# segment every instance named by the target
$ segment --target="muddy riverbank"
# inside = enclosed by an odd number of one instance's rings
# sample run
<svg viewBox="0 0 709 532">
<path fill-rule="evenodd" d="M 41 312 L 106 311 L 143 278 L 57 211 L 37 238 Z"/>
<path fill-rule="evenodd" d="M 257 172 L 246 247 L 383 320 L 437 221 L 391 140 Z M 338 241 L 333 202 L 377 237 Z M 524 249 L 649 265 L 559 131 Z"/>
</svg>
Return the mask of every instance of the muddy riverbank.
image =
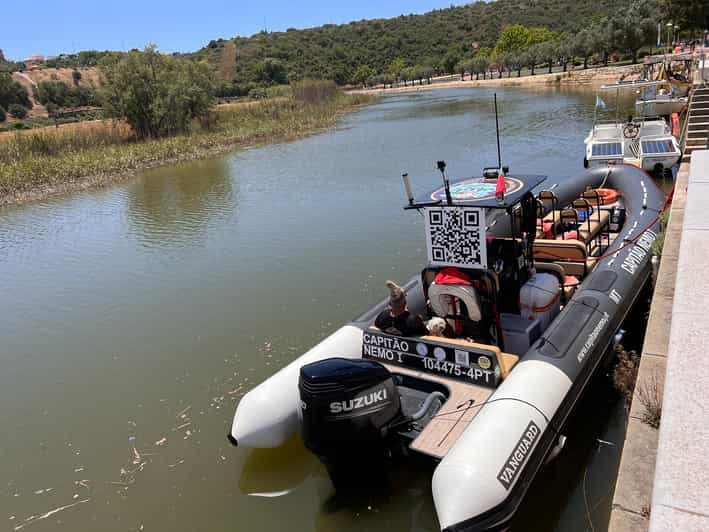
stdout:
<svg viewBox="0 0 709 532">
<path fill-rule="evenodd" d="M 106 124 L 60 129 L 49 128 L 35 133 L 19 134 L 0 142 L 0 206 L 39 200 L 50 196 L 104 186 L 131 178 L 139 172 L 160 166 L 193 160 L 212 158 L 235 149 L 293 140 L 315 134 L 335 125 L 341 116 L 376 100 L 372 95 L 341 95 L 330 100 L 312 104 L 308 104 L 285 98 L 278 98 L 244 106 L 223 106 L 214 114 L 214 122 L 206 129 L 199 128 L 187 134 L 157 139 L 135 140 L 126 126 Z"/>
</svg>

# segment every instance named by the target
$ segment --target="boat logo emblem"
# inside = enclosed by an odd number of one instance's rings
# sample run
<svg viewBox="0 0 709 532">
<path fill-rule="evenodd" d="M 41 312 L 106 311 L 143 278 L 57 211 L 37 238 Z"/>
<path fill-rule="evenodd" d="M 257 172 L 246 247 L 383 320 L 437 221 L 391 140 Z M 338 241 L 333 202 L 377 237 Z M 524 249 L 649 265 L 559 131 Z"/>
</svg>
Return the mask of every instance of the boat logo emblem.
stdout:
<svg viewBox="0 0 709 532">
<path fill-rule="evenodd" d="M 479 367 L 486 370 L 490 368 L 491 366 L 491 362 L 489 358 L 484 356 L 479 356 L 477 362 Z"/>
<path fill-rule="evenodd" d="M 436 347 L 433 352 L 433 356 L 439 361 L 442 361 L 446 359 L 446 353 L 444 349 L 440 347 Z"/>
<path fill-rule="evenodd" d="M 452 199 L 460 201 L 474 201 L 495 198 L 496 188 L 496 182 L 479 178 L 473 178 L 456 183 L 451 185 L 450 190 Z M 505 177 L 505 193 L 509 195 L 520 190 L 523 186 L 523 182 L 515 178 Z M 442 201 L 446 199 L 444 188 L 440 188 L 431 194 L 431 199 L 438 201 Z"/>
</svg>

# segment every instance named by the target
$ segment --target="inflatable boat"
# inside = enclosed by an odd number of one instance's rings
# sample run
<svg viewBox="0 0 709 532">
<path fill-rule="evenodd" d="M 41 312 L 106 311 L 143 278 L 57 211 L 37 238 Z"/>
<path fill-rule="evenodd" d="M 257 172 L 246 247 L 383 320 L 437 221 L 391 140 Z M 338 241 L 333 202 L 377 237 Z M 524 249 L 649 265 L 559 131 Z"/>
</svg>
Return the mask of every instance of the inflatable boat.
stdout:
<svg viewBox="0 0 709 532">
<path fill-rule="evenodd" d="M 516 176 L 502 170 L 484 171 L 482 176 L 451 183 L 415 199 L 405 175 L 409 209 L 420 210 L 424 216 L 427 262 L 421 273 L 403 285 L 409 318 L 427 323 L 429 333 L 407 336 L 374 324 L 395 313 L 391 297 L 334 333 L 246 394 L 239 402 L 228 439 L 235 445 L 254 448 L 277 448 L 299 431 L 306 447 L 324 463 L 337 490 L 345 490 L 363 477 L 375 476 L 392 456 L 433 461 L 432 493 L 441 530 L 452 531 L 503 530 L 509 523 L 539 469 L 562 449 L 564 424 L 595 371 L 612 349 L 621 324 L 650 275 L 652 250 L 665 197 L 642 169 L 620 164 L 595 169 L 545 188 L 545 176 Z"/>
</svg>

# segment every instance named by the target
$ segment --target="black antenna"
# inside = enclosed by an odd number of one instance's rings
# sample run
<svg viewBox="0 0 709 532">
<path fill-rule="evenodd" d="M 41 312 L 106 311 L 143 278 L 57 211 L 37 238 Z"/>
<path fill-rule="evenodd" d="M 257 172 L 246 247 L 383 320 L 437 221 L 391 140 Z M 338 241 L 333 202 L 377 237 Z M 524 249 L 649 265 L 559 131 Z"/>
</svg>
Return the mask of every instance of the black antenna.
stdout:
<svg viewBox="0 0 709 532">
<path fill-rule="evenodd" d="M 448 205 L 452 205 L 452 199 L 450 191 L 450 187 L 448 179 L 445 174 L 446 162 L 441 160 L 437 162 L 437 168 L 441 173 L 443 180 L 446 197 Z"/>
<path fill-rule="evenodd" d="M 502 168 L 501 160 L 500 137 L 499 126 L 498 113 L 496 93 L 494 93 L 494 107 L 495 111 L 496 131 L 497 148 L 498 162 L 498 169 Z"/>
</svg>

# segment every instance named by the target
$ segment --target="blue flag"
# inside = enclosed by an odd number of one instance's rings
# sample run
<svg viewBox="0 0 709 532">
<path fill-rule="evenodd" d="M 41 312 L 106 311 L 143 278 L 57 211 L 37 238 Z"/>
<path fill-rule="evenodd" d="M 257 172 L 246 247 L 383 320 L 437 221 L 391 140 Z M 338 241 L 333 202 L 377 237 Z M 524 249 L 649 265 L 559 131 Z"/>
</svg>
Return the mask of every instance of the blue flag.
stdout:
<svg viewBox="0 0 709 532">
<path fill-rule="evenodd" d="M 603 108 L 601 109 L 607 110 L 607 106 L 603 100 L 597 95 L 596 98 L 596 102 L 595 106 L 598 107 Z"/>
</svg>

